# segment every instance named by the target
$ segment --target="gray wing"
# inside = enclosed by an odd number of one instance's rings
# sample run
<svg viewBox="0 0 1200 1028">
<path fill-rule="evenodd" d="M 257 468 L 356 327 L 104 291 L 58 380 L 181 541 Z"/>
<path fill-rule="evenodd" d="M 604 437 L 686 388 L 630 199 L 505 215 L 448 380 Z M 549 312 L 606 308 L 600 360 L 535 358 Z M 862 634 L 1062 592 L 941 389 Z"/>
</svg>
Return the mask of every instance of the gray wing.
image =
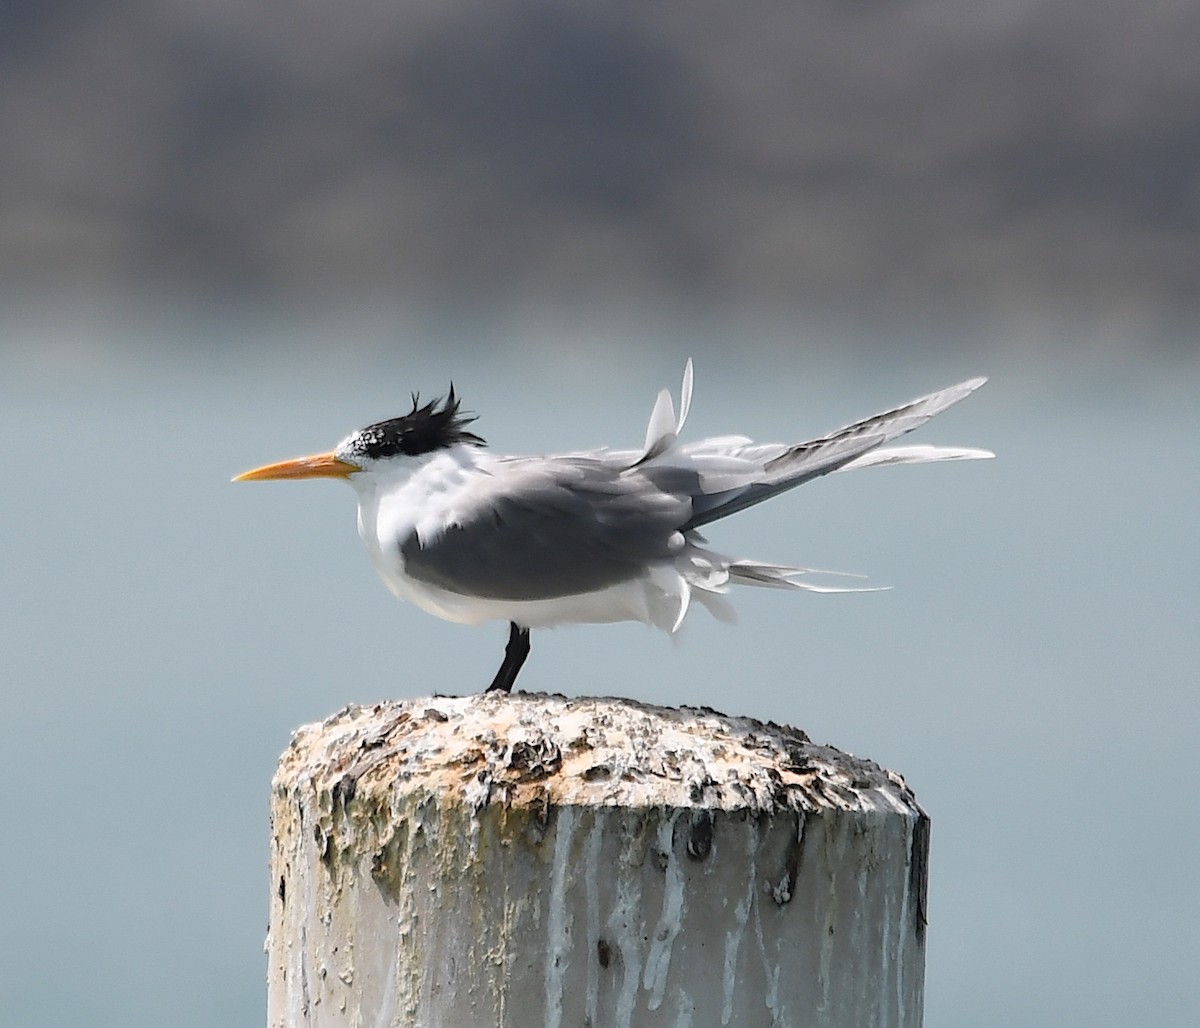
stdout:
<svg viewBox="0 0 1200 1028">
<path fill-rule="evenodd" d="M 747 446 L 731 452 L 764 461 L 761 480 L 751 485 L 695 497 L 694 514 L 684 527 L 686 532 L 754 505 L 819 476 L 844 468 L 892 440 L 916 429 L 938 414 L 962 400 L 985 382 L 985 378 L 976 378 L 922 397 L 896 408 L 854 423 L 824 437 L 792 446 Z M 984 451 L 959 450 L 945 450 L 942 458 L 991 456 Z M 930 447 L 922 459 L 937 459 Z M 906 462 L 900 456 L 895 462 Z M 917 459 L 910 454 L 907 461 Z M 886 459 L 874 463 L 887 463 Z"/>
<path fill-rule="evenodd" d="M 690 497 L 665 492 L 644 476 L 620 474 L 629 465 L 622 455 L 513 458 L 498 462 L 491 477 L 473 494 L 470 508 L 438 538 L 421 542 L 414 534 L 400 545 L 407 574 L 418 580 L 463 595 L 510 600 L 547 599 L 599 589 L 642 574 L 648 564 L 668 558 L 684 544 L 679 531 L 691 514 Z"/>
</svg>

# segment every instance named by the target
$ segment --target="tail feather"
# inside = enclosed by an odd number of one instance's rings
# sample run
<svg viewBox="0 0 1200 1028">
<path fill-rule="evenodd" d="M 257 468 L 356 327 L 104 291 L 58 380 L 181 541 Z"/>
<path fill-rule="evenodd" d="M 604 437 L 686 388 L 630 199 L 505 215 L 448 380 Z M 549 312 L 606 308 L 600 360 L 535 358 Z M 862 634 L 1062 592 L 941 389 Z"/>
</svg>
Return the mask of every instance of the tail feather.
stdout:
<svg viewBox="0 0 1200 1028">
<path fill-rule="evenodd" d="M 645 594 L 646 607 L 643 619 L 672 634 L 678 633 L 691 604 L 698 603 L 717 619 L 731 624 L 736 622 L 736 611 L 727 597 L 730 587 L 743 585 L 764 588 L 798 590 L 816 593 L 882 592 L 887 586 L 851 586 L 828 583 L 820 580 L 821 576 L 860 578 L 864 576 L 849 573 L 731 558 L 695 545 L 695 538 L 674 567 L 658 567 L 650 574 L 650 587 Z"/>
<path fill-rule="evenodd" d="M 680 413 L 676 420 L 670 391 L 663 389 L 659 393 L 648 424 L 643 449 L 633 467 L 650 462 L 664 453 L 674 445 L 689 413 L 692 395 L 694 376 L 693 364 L 690 357 L 685 367 L 681 389 Z"/>
<path fill-rule="evenodd" d="M 963 399 L 985 382 L 986 378 L 976 378 L 916 399 L 901 406 L 849 425 L 824 437 L 784 448 L 764 463 L 761 476 L 756 482 L 727 491 L 693 497 L 693 516 L 686 528 L 696 528 L 750 507 L 817 477 L 843 468 L 991 456 L 987 451 L 928 447 L 899 447 L 883 453 L 875 460 L 866 459 L 886 443 L 921 426 L 935 416 Z M 747 447 L 743 452 L 762 451 L 763 447 Z"/>
<path fill-rule="evenodd" d="M 825 571 L 815 569 L 773 564 L 749 560 L 736 560 L 728 563 L 729 583 L 770 588 L 793 589 L 821 593 L 867 592 L 882 591 L 888 587 L 874 586 L 840 586 L 800 580 L 806 575 L 826 575 L 842 577 L 863 577 L 849 573 Z"/>
<path fill-rule="evenodd" d="M 839 472 L 861 468 L 958 460 L 990 459 L 996 456 L 991 451 L 975 448 L 920 445 L 918 446 L 890 447 L 873 450 L 836 469 Z"/>
</svg>

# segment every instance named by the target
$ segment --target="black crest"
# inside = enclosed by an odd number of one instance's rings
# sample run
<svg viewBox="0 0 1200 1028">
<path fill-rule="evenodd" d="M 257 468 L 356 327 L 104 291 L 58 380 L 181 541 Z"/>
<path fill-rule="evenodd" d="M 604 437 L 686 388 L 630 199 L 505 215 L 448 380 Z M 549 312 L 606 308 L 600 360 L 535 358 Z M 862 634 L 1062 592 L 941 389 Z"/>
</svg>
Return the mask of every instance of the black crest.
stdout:
<svg viewBox="0 0 1200 1028">
<path fill-rule="evenodd" d="M 370 425 L 356 433 L 354 448 L 371 459 L 381 459 L 399 455 L 418 455 L 450 447 L 458 443 L 486 445 L 484 439 L 465 428 L 477 418 L 459 412 L 460 403 L 452 384 L 444 402 L 440 397 L 421 407 L 417 394 L 413 394 L 413 410 L 404 416 Z"/>
</svg>

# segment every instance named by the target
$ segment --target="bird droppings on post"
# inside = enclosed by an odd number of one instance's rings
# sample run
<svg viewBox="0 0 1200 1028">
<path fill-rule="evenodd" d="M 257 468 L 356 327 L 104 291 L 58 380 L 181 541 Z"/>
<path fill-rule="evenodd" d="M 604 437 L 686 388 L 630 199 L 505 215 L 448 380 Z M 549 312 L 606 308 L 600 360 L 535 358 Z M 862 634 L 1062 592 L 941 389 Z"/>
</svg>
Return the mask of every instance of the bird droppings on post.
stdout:
<svg viewBox="0 0 1200 1028">
<path fill-rule="evenodd" d="M 271 1026 L 491 1024 L 691 1025 L 690 1012 L 708 1008 L 704 1024 L 840 1024 L 845 1012 L 879 1008 L 879 1024 L 920 1023 L 928 821 L 900 775 L 808 739 L 801 730 L 696 708 L 670 709 L 625 700 L 497 693 L 348 707 L 324 722 L 299 729 L 283 756 L 274 781 L 272 879 L 278 884 L 269 937 Z M 801 1009 L 816 994 L 816 1013 Z"/>
</svg>

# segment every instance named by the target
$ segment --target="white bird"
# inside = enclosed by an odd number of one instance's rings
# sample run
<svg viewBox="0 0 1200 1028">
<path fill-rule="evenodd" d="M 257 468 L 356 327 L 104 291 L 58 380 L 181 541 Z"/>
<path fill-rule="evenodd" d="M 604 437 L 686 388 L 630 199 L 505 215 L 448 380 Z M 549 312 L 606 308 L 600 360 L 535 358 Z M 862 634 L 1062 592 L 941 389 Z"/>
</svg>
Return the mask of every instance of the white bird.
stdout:
<svg viewBox="0 0 1200 1028">
<path fill-rule="evenodd" d="M 708 549 L 698 529 L 826 473 L 882 465 L 993 457 L 986 449 L 886 445 L 963 399 L 987 380 L 979 377 L 917 399 L 813 440 L 797 444 L 757 444 L 742 436 L 721 436 L 683 445 L 677 440 L 692 401 L 692 361 L 685 368 L 678 419 L 667 389 L 658 394 L 641 450 L 600 449 L 548 456 L 500 456 L 487 451 L 484 440 L 466 427 L 477 419 L 462 413 L 452 384 L 447 397 L 421 406 L 415 394 L 410 413 L 354 431 L 332 451 L 259 467 L 237 476 L 233 481 L 330 477 L 346 479 L 358 494 L 358 530 L 377 572 L 395 595 L 449 621 L 466 624 L 507 619 L 511 629 L 504 659 L 488 690 L 510 690 L 530 650 L 529 629 L 569 623 L 643 622 L 674 633 L 695 600 L 721 620 L 734 620 L 726 595 L 731 584 L 828 592 L 856 591 L 807 579 L 814 569 L 733 558 Z"/>
</svg>

